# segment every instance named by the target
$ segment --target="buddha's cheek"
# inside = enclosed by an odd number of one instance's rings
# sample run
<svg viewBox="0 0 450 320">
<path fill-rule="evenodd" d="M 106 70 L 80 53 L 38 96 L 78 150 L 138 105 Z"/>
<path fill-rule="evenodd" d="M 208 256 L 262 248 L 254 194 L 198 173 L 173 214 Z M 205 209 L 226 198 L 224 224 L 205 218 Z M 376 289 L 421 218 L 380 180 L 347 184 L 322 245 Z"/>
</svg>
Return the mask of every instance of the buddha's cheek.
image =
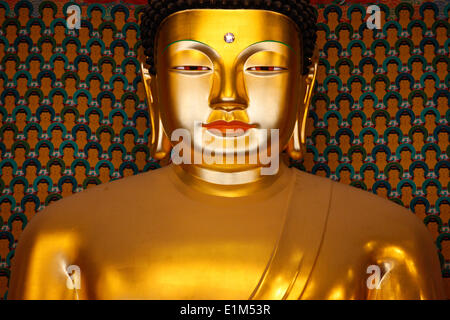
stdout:
<svg viewBox="0 0 450 320">
<path fill-rule="evenodd" d="M 246 80 L 246 87 L 249 100 L 249 104 L 247 110 L 250 122 L 256 124 L 262 129 L 279 129 L 280 144 L 287 143 L 295 124 L 296 114 L 298 107 L 296 98 L 297 94 L 295 79 L 290 79 L 289 74 L 285 73 L 272 76 L 263 76 L 259 77 L 249 76 Z"/>
<path fill-rule="evenodd" d="M 166 133 L 170 135 L 174 130 L 183 128 L 189 130 L 192 135 L 194 132 L 194 126 L 196 122 L 202 123 L 206 122 L 211 111 L 209 104 L 209 98 L 212 82 L 211 75 L 201 75 L 199 76 L 185 75 L 173 72 L 169 72 L 167 76 L 167 81 L 161 83 L 159 95 L 162 120 Z"/>
</svg>

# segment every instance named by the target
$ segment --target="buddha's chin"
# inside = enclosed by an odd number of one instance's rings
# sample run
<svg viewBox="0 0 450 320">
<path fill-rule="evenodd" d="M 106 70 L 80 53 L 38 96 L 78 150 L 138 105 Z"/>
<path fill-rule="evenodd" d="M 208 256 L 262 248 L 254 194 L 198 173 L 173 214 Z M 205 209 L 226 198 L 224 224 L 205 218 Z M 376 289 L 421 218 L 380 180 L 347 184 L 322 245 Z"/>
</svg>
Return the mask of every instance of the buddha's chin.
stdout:
<svg viewBox="0 0 450 320">
<path fill-rule="evenodd" d="M 197 167 L 208 170 L 217 172 L 226 173 L 235 173 L 247 171 L 260 168 L 263 165 L 257 164 L 247 164 L 249 163 L 241 164 L 206 164 L 204 163 L 200 165 L 197 165 Z"/>
<path fill-rule="evenodd" d="M 219 149 L 213 148 L 203 145 L 197 147 L 197 152 L 201 150 L 201 156 L 197 156 L 197 159 L 202 159 L 199 161 L 194 161 L 191 163 L 203 168 L 223 172 L 234 172 L 243 171 L 251 169 L 255 169 L 262 166 L 261 159 L 267 159 L 262 161 L 266 163 L 268 158 L 267 153 L 270 153 L 270 145 L 268 151 L 266 146 L 261 146 L 257 144 L 251 144 L 241 148 L 228 148 L 224 147 Z M 273 156 L 279 156 L 278 154 Z"/>
</svg>

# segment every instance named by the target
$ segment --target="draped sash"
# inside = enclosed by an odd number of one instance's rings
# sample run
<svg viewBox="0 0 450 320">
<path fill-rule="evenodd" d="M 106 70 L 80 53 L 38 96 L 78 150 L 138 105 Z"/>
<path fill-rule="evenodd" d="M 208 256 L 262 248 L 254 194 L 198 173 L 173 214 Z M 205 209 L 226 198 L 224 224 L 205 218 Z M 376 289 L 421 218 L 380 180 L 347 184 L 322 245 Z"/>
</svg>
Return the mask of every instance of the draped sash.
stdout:
<svg viewBox="0 0 450 320">
<path fill-rule="evenodd" d="M 305 173 L 295 174 L 295 178 L 292 195 L 288 201 L 284 226 L 277 244 L 266 268 L 258 284 L 249 299 L 258 300 L 269 300 L 300 299 L 317 259 L 325 232 L 330 205 L 332 186 L 332 182 L 316 177 L 312 179 Z"/>
</svg>

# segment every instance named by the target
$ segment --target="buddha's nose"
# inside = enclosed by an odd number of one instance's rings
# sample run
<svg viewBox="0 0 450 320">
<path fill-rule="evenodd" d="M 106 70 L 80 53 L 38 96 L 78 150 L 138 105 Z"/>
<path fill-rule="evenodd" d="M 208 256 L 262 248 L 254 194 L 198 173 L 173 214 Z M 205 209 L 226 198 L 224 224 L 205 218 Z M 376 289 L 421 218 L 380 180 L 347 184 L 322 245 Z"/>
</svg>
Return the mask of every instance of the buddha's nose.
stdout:
<svg viewBox="0 0 450 320">
<path fill-rule="evenodd" d="M 247 96 L 242 72 L 235 72 L 235 70 L 223 70 L 223 71 L 215 75 L 210 103 L 210 107 L 213 109 L 217 109 L 229 112 L 236 110 L 242 110 L 247 108 L 248 104 L 248 100 Z"/>
</svg>

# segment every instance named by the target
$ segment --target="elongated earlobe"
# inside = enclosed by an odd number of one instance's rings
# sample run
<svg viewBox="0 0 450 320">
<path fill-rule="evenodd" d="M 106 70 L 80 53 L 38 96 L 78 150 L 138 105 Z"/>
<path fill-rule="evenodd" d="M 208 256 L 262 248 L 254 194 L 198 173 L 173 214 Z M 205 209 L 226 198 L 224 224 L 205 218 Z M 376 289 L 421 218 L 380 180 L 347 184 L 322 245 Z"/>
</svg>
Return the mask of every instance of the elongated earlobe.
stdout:
<svg viewBox="0 0 450 320">
<path fill-rule="evenodd" d="M 151 157 L 157 160 L 165 159 L 170 152 L 171 146 L 170 141 L 164 131 L 161 120 L 159 107 L 157 109 L 157 104 L 152 94 L 152 77 L 149 72 L 147 68 L 141 63 L 141 73 L 147 98 L 147 102 L 149 109 L 151 132 L 149 139 Z"/>
<path fill-rule="evenodd" d="M 303 157 L 303 153 L 306 152 L 306 123 L 313 93 L 317 71 L 318 61 L 318 49 L 317 46 L 311 59 L 312 62 L 308 73 L 304 79 L 304 98 L 301 102 L 299 108 L 292 137 L 289 142 L 287 147 L 287 151 L 290 157 L 295 160 L 299 160 Z"/>
<path fill-rule="evenodd" d="M 299 131 L 298 122 L 298 115 L 297 118 L 291 139 L 289 141 L 287 148 L 287 152 L 292 159 L 295 160 L 300 160 L 302 157 L 302 150 Z"/>
</svg>

